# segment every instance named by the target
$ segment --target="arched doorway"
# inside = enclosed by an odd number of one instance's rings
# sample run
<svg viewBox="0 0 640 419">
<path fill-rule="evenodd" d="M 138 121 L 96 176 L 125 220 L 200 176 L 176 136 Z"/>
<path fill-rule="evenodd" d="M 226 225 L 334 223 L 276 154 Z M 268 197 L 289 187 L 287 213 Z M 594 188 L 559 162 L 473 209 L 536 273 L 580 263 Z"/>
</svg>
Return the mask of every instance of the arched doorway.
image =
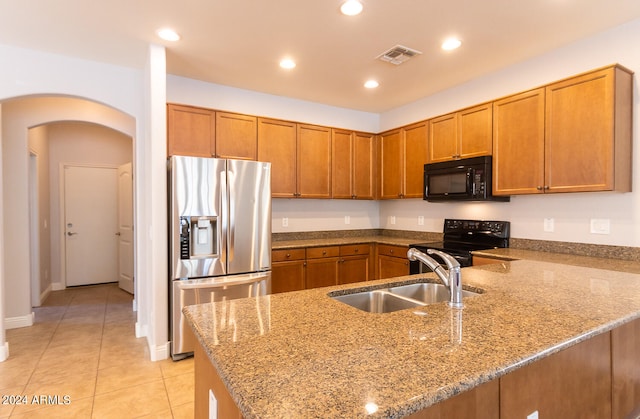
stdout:
<svg viewBox="0 0 640 419">
<path fill-rule="evenodd" d="M 32 297 L 30 281 L 25 281 L 31 269 L 31 239 L 30 234 L 24 234 L 24 226 L 29 226 L 29 169 L 30 165 L 29 138 L 35 128 L 45 130 L 60 124 L 84 124 L 96 128 L 117 132 L 129 138 L 131 143 L 130 148 L 132 156 L 135 145 L 136 122 L 133 117 L 107 106 L 86 99 L 58 96 L 30 96 L 6 100 L 2 103 L 3 163 L 4 182 L 3 201 L 4 219 L 12 221 L 4 223 L 5 261 L 5 305 L 6 328 L 29 326 L 32 321 L 31 310 Z M 52 228 L 59 221 L 49 219 L 47 225 Z M 45 273 L 40 265 L 42 275 L 40 279 L 46 287 Z M 49 285 L 53 286 L 51 279 L 55 275 L 50 270 L 49 277 Z M 41 132 L 35 135 L 46 138 L 48 134 Z M 44 220 L 39 219 L 39 227 L 44 226 Z M 40 251 L 40 258 L 44 257 Z"/>
</svg>

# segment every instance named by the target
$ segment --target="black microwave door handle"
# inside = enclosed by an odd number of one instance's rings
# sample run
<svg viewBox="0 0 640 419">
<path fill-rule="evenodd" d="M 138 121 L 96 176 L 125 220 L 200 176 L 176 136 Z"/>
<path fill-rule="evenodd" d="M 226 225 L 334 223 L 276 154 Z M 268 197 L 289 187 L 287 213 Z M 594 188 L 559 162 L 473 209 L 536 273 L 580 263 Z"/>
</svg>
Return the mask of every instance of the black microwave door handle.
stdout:
<svg viewBox="0 0 640 419">
<path fill-rule="evenodd" d="M 475 195 L 475 191 L 473 190 L 475 186 L 474 177 L 474 169 L 470 168 L 469 168 L 466 173 L 467 179 L 467 185 L 466 190 L 471 193 L 472 197 L 473 196 Z"/>
</svg>

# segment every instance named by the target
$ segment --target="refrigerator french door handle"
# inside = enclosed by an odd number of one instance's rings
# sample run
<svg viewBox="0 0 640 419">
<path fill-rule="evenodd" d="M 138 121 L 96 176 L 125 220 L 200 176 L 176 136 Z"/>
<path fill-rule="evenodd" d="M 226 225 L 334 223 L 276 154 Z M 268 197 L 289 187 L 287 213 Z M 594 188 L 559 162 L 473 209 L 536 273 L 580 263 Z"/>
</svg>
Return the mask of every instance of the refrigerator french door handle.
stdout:
<svg viewBox="0 0 640 419">
<path fill-rule="evenodd" d="M 220 183 L 221 203 L 221 207 L 220 211 L 222 216 L 222 235 L 221 239 L 222 255 L 222 261 L 226 273 L 228 273 L 228 262 L 232 257 L 228 252 L 232 249 L 229 245 L 228 236 L 229 233 L 226 221 L 229 216 L 229 197 L 228 188 L 229 186 L 227 176 L 227 170 L 220 171 Z M 225 164 L 225 170 L 227 165 Z"/>
<path fill-rule="evenodd" d="M 236 210 L 235 206 L 236 196 L 236 191 L 234 186 L 236 181 L 235 176 L 235 171 L 234 173 L 229 166 L 227 172 L 228 180 L 228 184 L 227 186 L 229 190 L 228 192 L 229 198 L 229 211 L 228 216 L 229 221 L 228 228 L 229 228 L 228 235 L 228 250 L 230 253 L 235 252 L 235 236 L 236 220 L 235 214 Z M 228 258 L 229 262 L 233 261 L 235 255 L 230 254 Z"/>
</svg>

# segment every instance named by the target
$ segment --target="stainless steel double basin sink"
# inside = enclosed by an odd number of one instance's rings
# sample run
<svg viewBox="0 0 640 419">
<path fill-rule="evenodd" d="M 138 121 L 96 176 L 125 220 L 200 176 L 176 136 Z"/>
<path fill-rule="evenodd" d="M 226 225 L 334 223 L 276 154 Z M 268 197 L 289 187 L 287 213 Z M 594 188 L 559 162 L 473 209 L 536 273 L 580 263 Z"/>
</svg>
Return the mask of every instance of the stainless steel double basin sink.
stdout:
<svg viewBox="0 0 640 419">
<path fill-rule="evenodd" d="M 374 313 L 387 313 L 410 308 L 422 307 L 431 304 L 447 301 L 449 301 L 450 297 L 449 289 L 442 284 L 430 283 L 413 283 L 413 284 L 393 286 L 388 288 L 376 289 L 348 294 L 338 295 L 331 293 L 328 295 L 333 299 L 341 302 L 363 311 Z M 467 290 L 462 290 L 463 297 L 470 297 L 480 295 L 479 293 Z"/>
</svg>

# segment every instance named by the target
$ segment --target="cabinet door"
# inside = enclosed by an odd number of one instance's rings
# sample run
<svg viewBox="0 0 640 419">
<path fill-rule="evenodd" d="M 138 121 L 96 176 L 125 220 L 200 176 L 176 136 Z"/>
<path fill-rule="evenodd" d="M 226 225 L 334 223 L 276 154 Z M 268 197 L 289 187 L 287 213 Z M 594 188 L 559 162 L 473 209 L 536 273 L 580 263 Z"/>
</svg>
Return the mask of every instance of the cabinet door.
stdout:
<svg viewBox="0 0 640 419">
<path fill-rule="evenodd" d="M 429 148 L 428 159 L 430 163 L 445 161 L 451 160 L 458 157 L 458 130 L 457 113 L 452 113 L 429 120 Z"/>
<path fill-rule="evenodd" d="M 488 103 L 463 110 L 458 113 L 458 130 L 460 145 L 459 154 L 461 158 L 467 158 L 492 154 L 492 104 Z"/>
<path fill-rule="evenodd" d="M 369 255 L 363 255 L 359 256 L 352 256 L 342 257 L 339 265 L 338 284 L 343 284 L 361 282 L 370 280 L 370 260 Z"/>
<path fill-rule="evenodd" d="M 334 129 L 332 131 L 332 197 L 335 198 L 349 199 L 353 198 L 353 155 L 353 133 L 349 131 L 345 131 Z"/>
<path fill-rule="evenodd" d="M 493 129 L 493 195 L 508 195 L 542 193 L 544 182 L 544 89 L 541 88 L 502 99 L 494 103 L 493 116 L 494 120 Z"/>
<path fill-rule="evenodd" d="M 271 286 L 272 290 L 272 294 L 306 289 L 305 288 L 305 266 L 306 262 L 303 260 L 292 260 L 294 261 L 278 262 L 272 262 L 272 282 Z"/>
<path fill-rule="evenodd" d="M 409 275 L 410 271 L 408 259 L 399 258 L 382 255 L 378 255 L 378 278 L 376 279 L 381 279 L 395 277 Z"/>
<path fill-rule="evenodd" d="M 230 113 L 216 112 L 216 155 L 221 158 L 240 159 L 257 160 L 257 117 Z"/>
<path fill-rule="evenodd" d="M 297 158 L 298 162 L 297 167 L 298 174 L 297 178 L 298 192 L 298 196 L 306 198 L 331 198 L 331 129 L 326 127 L 298 124 L 297 129 L 298 136 L 297 137 L 298 151 Z"/>
<path fill-rule="evenodd" d="M 422 198 L 424 164 L 427 163 L 428 141 L 428 129 L 426 121 L 403 128 L 404 130 L 404 176 L 402 198 Z"/>
<path fill-rule="evenodd" d="M 341 259 L 339 267 L 338 284 L 343 284 L 367 281 L 372 279 L 372 273 L 373 267 L 371 261 L 371 244 L 356 244 L 354 245 L 346 245 L 340 246 L 340 253 Z"/>
<path fill-rule="evenodd" d="M 613 148 L 614 114 L 613 110 L 614 88 L 612 69 L 607 69 L 546 86 L 546 180 L 547 192 L 597 191 L 613 189 Z"/>
<path fill-rule="evenodd" d="M 375 199 L 375 194 L 374 188 L 375 182 L 375 138 L 372 134 L 358 133 L 353 134 L 353 164 L 352 175 L 353 199 Z M 335 173 L 332 175 L 335 177 Z"/>
<path fill-rule="evenodd" d="M 379 197 L 382 199 L 396 199 L 402 196 L 403 150 L 402 134 L 400 129 L 381 134 L 379 138 L 379 174 L 380 190 Z"/>
<path fill-rule="evenodd" d="M 211 110 L 187 106 L 167 104 L 167 152 L 168 156 L 177 155 L 203 157 L 210 157 L 214 156 L 215 148 L 215 112 Z"/>
<path fill-rule="evenodd" d="M 337 284 L 339 259 L 338 257 L 327 257 L 329 258 L 309 259 L 307 260 L 306 273 L 306 289 L 310 289 L 319 287 L 332 286 Z"/>
<path fill-rule="evenodd" d="M 258 161 L 272 162 L 271 177 L 272 196 L 290 198 L 295 197 L 297 192 L 296 183 L 297 148 L 296 139 L 296 124 L 291 122 L 270 119 L 258 118 Z"/>
</svg>

